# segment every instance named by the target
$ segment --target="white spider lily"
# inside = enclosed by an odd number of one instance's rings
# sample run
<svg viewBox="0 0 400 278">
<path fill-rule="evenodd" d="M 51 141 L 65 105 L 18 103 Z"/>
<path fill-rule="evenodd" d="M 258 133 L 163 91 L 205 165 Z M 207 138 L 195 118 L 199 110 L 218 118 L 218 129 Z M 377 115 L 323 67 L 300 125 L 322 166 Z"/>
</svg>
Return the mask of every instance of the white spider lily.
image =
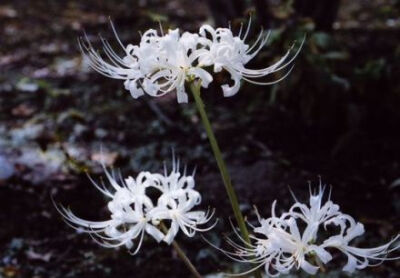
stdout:
<svg viewBox="0 0 400 278">
<path fill-rule="evenodd" d="M 238 275 L 243 275 L 263 266 L 268 277 L 274 277 L 289 273 L 292 268 L 302 269 L 306 272 L 313 275 L 317 272 L 322 264 L 326 264 L 333 259 L 329 249 L 341 251 L 349 259 L 343 270 L 349 272 L 371 266 L 381 263 L 387 260 L 396 260 L 400 257 L 387 257 L 390 253 L 400 249 L 399 241 L 400 235 L 397 236 L 388 243 L 374 248 L 360 248 L 349 245 L 353 239 L 364 234 L 364 228 L 362 224 L 356 222 L 351 216 L 341 213 L 338 206 L 329 199 L 323 204 L 324 189 L 321 185 L 317 194 L 310 194 L 310 206 L 296 201 L 289 211 L 277 217 L 275 211 L 276 200 L 272 206 L 272 216 L 265 220 L 257 214 L 260 226 L 256 227 L 252 226 L 254 234 L 262 236 L 251 235 L 252 243 L 245 242 L 235 230 L 236 235 L 240 238 L 242 245 L 228 239 L 228 243 L 235 248 L 234 253 L 219 249 L 231 258 L 239 262 L 256 264 L 256 267 Z M 340 231 L 326 237 L 325 234 L 330 232 L 328 225 L 333 225 L 339 227 Z M 320 226 L 325 228 L 324 233 L 320 233 Z"/>
<path fill-rule="evenodd" d="M 295 218 L 279 217 L 275 217 L 275 201 L 272 206 L 272 218 L 264 219 L 258 215 L 260 226 L 256 227 L 252 226 L 254 233 L 262 236 L 251 235 L 251 239 L 255 241 L 254 245 L 244 241 L 236 231 L 236 234 L 244 244 L 244 247 L 228 239 L 228 242 L 236 249 L 234 253 L 221 250 L 226 254 L 235 260 L 240 262 L 256 264 L 256 267 L 242 273 L 236 274 L 239 276 L 252 272 L 256 269 L 264 266 L 264 269 L 268 277 L 276 277 L 282 274 L 288 274 L 292 268 L 302 269 L 308 273 L 314 275 L 319 268 L 305 259 L 311 254 L 315 254 L 319 257 L 321 261 L 327 262 L 332 259 L 331 255 L 323 249 L 311 243 L 314 232 L 311 228 L 301 234 Z"/>
<path fill-rule="evenodd" d="M 158 200 L 158 204 L 167 205 L 170 200 L 174 200 L 178 198 L 187 194 L 195 201 L 195 205 L 201 204 L 201 195 L 194 189 L 195 183 L 194 179 L 195 171 L 192 172 L 192 174 L 188 175 L 186 165 L 184 168 L 183 173 L 181 173 L 180 168 L 180 163 L 179 159 L 175 159 L 175 155 L 173 153 L 172 162 L 172 168 L 169 174 L 166 164 L 164 163 L 164 174 L 152 174 L 156 185 L 155 186 L 162 194 Z"/>
<path fill-rule="evenodd" d="M 197 210 L 192 211 L 193 207 L 201 203 L 200 193 L 194 190 L 194 182 L 193 175 L 187 177 L 185 172 L 182 177 L 175 159 L 173 159 L 173 169 L 169 175 L 163 175 L 147 172 L 140 172 L 136 178 L 130 177 L 124 180 L 120 177 L 120 182 L 105 169 L 105 173 L 112 190 L 107 189 L 104 184 L 100 185 L 91 180 L 94 186 L 110 199 L 107 206 L 111 217 L 104 221 L 90 221 L 79 218 L 69 209 L 62 206 L 55 206 L 67 223 L 78 231 L 90 234 L 94 240 L 102 246 L 110 248 L 125 246 L 130 250 L 134 247 L 136 239 L 136 248 L 131 254 L 136 254 L 140 248 L 145 234 L 151 235 L 158 243 L 163 240 L 169 244 L 173 241 L 180 228 L 186 235 L 192 237 L 196 231 L 208 231 L 215 225 L 202 229 L 197 226 L 205 224 L 212 218 L 214 212 Z M 160 194 L 154 203 L 146 191 L 149 187 L 158 190 Z M 171 224 L 165 235 L 158 227 L 163 220 Z"/>
<path fill-rule="evenodd" d="M 83 55 L 87 58 L 91 67 L 100 73 L 108 77 L 116 79 L 124 80 L 125 88 L 130 91 L 132 97 L 137 98 L 146 93 L 154 97 L 158 97 L 175 91 L 177 94 L 177 99 L 179 103 L 183 103 L 188 102 L 188 97 L 185 91 L 185 81 L 199 79 L 203 87 L 207 88 L 209 84 L 213 79 L 211 75 L 203 69 L 194 65 L 200 50 L 196 48 L 203 40 L 196 34 L 192 34 L 187 32 L 180 36 L 178 29 L 173 30 L 169 30 L 167 34 L 159 36 L 156 30 L 150 29 L 143 34 L 139 45 L 130 45 L 126 46 L 122 43 L 117 34 L 113 25 L 111 24 L 115 35 L 120 45 L 125 52 L 125 56 L 121 57 L 117 55 L 108 42 L 102 39 L 104 52 L 109 61 L 104 60 L 102 56 L 94 49 L 86 36 L 86 41 L 80 40 L 80 44 Z"/>
<path fill-rule="evenodd" d="M 155 30 L 151 29 L 146 31 L 142 36 L 139 45 L 124 45 L 119 38 L 112 23 L 111 25 L 118 42 L 124 52 L 124 56 L 119 56 L 107 41 L 101 38 L 105 57 L 101 56 L 93 47 L 88 38 L 79 40 L 81 51 L 91 67 L 105 76 L 116 79 L 124 80 L 125 89 L 129 91 L 133 98 L 138 98 L 146 93 L 154 97 L 158 97 L 176 91 L 178 103 L 188 103 L 188 96 L 185 90 L 185 83 L 201 80 L 201 86 L 205 88 L 213 81 L 212 75 L 203 68 L 213 66 L 214 72 L 220 72 L 223 68 L 229 73 L 234 83 L 232 87 L 227 84 L 221 86 L 225 97 L 232 96 L 238 92 L 241 80 L 260 85 L 269 85 L 279 82 L 289 74 L 290 70 L 282 77 L 277 80 L 269 82 L 256 81 L 261 78 L 284 69 L 290 65 L 298 54 L 303 44 L 304 40 L 295 54 L 290 58 L 291 49 L 278 61 L 271 66 L 261 69 L 249 69 L 244 66 L 253 59 L 266 44 L 269 34 L 261 31 L 254 44 L 250 46 L 245 42 L 250 29 L 250 21 L 246 32 L 242 38 L 241 31 L 238 36 L 234 36 L 229 28 L 219 28 L 215 29 L 208 25 L 204 25 L 199 29 L 199 34 L 186 32 L 181 35 L 178 29 L 169 30 L 165 35 L 161 29 L 161 35 Z"/>
<path fill-rule="evenodd" d="M 325 188 L 320 184 L 319 191 L 317 194 L 314 194 L 310 191 L 309 205 L 298 202 L 294 196 L 296 202 L 292 206 L 289 211 L 289 213 L 283 215 L 283 217 L 287 216 L 301 219 L 306 225 L 306 232 L 313 231 L 310 240 L 315 240 L 318 231 L 318 227 L 323 223 L 329 220 L 343 214 L 338 210 L 340 209 L 338 205 L 333 203 L 330 199 L 330 193 L 327 201 L 323 204 L 323 200 Z M 317 229 L 314 228 L 317 227 Z"/>
<path fill-rule="evenodd" d="M 251 20 L 243 37 L 241 36 L 242 28 L 237 36 L 234 36 L 231 30 L 227 28 L 219 28 L 215 29 L 209 25 L 203 25 L 198 33 L 206 39 L 208 34 L 212 38 L 207 41 L 207 50 L 202 50 L 199 59 L 199 65 L 214 66 L 214 72 L 219 72 L 224 68 L 230 75 L 234 83 L 231 87 L 227 84 L 221 86 L 225 97 L 229 97 L 234 95 L 240 90 L 240 82 L 242 79 L 248 82 L 259 85 L 269 85 L 277 83 L 284 79 L 290 73 L 291 69 L 282 77 L 277 80 L 269 82 L 264 82 L 255 80 L 279 71 L 290 65 L 299 53 L 304 42 L 303 40 L 297 52 L 290 58 L 291 49 L 278 61 L 271 66 L 261 69 L 249 69 L 244 66 L 252 60 L 267 43 L 270 32 L 265 33 L 261 31 L 254 44 L 250 46 L 245 42 L 247 38 L 250 28 Z"/>
<path fill-rule="evenodd" d="M 290 218 L 284 222 L 286 222 L 285 230 L 281 227 L 273 229 L 270 233 L 266 233 L 263 231 L 256 231 L 265 235 L 270 241 L 273 248 L 279 252 L 280 256 L 275 260 L 277 261 L 271 263 L 270 267 L 281 273 L 288 273 L 294 267 L 302 269 L 308 273 L 313 275 L 318 271 L 319 267 L 309 263 L 306 259 L 306 255 L 308 255 L 312 252 L 316 252 L 324 261 L 329 261 L 332 257 L 325 251 L 321 252 L 317 246 L 310 244 L 313 234 L 313 230 L 311 229 L 305 230 L 301 236 L 299 229 L 294 218 Z M 313 228 L 317 230 L 317 227 Z"/>
<path fill-rule="evenodd" d="M 180 230 L 188 237 L 193 237 L 197 231 L 203 232 L 211 229 L 216 225 L 217 221 L 208 227 L 204 228 L 199 227 L 209 222 L 214 214 L 214 210 L 202 211 L 197 210 L 193 211 L 193 208 L 201 203 L 201 195 L 194 188 L 195 184 L 194 179 L 195 170 L 191 175 L 186 175 L 186 165 L 182 174 L 180 171 L 179 159 L 175 160 L 173 155 L 172 164 L 172 169 L 169 174 L 166 166 L 164 163 L 164 175 L 160 174 L 154 174 L 154 178 L 156 181 L 156 186 L 162 193 L 158 200 L 157 206 L 158 207 L 151 211 L 151 217 L 156 224 L 159 221 L 170 222 L 170 226 L 166 235 L 163 240 L 170 245 Z"/>
<path fill-rule="evenodd" d="M 198 227 L 209 222 L 215 211 L 198 211 L 192 210 L 196 204 L 197 200 L 188 194 L 184 195 L 180 195 L 177 199 L 169 199 L 166 204 L 157 206 L 150 214 L 154 221 L 170 222 L 170 226 L 166 235 L 163 240 L 170 245 L 180 230 L 188 237 L 193 237 L 196 232 L 204 232 L 213 228 L 217 222 L 210 226 L 205 228 Z"/>
<path fill-rule="evenodd" d="M 74 228 L 79 231 L 89 233 L 95 241 L 104 247 L 113 248 L 125 245 L 130 250 L 133 246 L 133 240 L 138 239 L 137 247 L 133 254 L 138 252 L 142 243 L 144 234 L 147 233 L 160 243 L 164 235 L 160 230 L 151 224 L 151 220 L 146 215 L 147 212 L 154 208 L 152 201 L 145 194 L 145 189 L 151 185 L 152 178 L 150 172 L 141 172 L 135 181 L 131 176 L 123 182 L 121 178 L 121 185 L 117 182 L 115 177 L 105 170 L 108 182 L 113 188 L 113 193 L 102 185 L 98 185 L 92 180 L 94 186 L 110 199 L 107 206 L 111 214 L 109 220 L 96 222 L 82 219 L 74 215 L 71 210 L 64 207 L 56 207 L 67 222 Z"/>
</svg>

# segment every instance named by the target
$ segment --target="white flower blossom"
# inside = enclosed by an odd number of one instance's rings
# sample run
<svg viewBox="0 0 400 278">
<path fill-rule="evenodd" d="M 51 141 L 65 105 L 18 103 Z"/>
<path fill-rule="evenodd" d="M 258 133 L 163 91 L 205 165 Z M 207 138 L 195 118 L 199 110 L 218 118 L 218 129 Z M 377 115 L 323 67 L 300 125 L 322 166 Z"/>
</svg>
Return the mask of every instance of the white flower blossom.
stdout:
<svg viewBox="0 0 400 278">
<path fill-rule="evenodd" d="M 110 216 L 108 220 L 102 221 L 89 221 L 78 217 L 68 208 L 61 206 L 55 206 L 67 223 L 78 231 L 90 234 L 94 240 L 102 246 L 112 248 L 124 246 L 130 250 L 135 246 L 135 250 L 131 254 L 136 254 L 140 249 L 145 233 L 159 242 L 164 241 L 170 245 L 180 229 L 188 236 L 193 237 L 196 231 L 209 231 L 215 224 L 205 228 L 197 227 L 209 222 L 213 215 L 213 211 L 192 210 L 195 206 L 200 204 L 202 195 L 194 189 L 194 173 L 186 177 L 186 171 L 181 175 L 177 162 L 173 158 L 173 169 L 170 174 L 163 174 L 144 172 L 140 172 L 136 178 L 130 177 L 123 179 L 119 174 L 119 183 L 114 173 L 110 173 L 105 169 L 107 180 L 112 189 L 107 189 L 104 184 L 99 185 L 91 179 L 93 185 L 109 199 L 107 206 Z M 159 193 L 156 199 L 147 192 L 152 188 Z M 160 229 L 161 221 L 168 230 L 164 234 Z"/>
<path fill-rule="evenodd" d="M 167 34 L 158 35 L 156 30 L 150 29 L 143 34 L 139 45 L 134 45 L 130 44 L 126 46 L 122 43 L 117 34 L 113 25 L 112 25 L 117 41 L 125 52 L 122 58 L 115 52 L 107 41 L 102 39 L 104 52 L 109 61 L 104 60 L 102 56 L 93 48 L 87 37 L 86 40 L 80 40 L 80 44 L 83 55 L 88 61 L 90 66 L 100 73 L 108 77 L 116 79 L 124 80 L 125 89 L 129 90 L 133 98 L 138 98 L 146 93 L 154 97 L 159 97 L 171 92 L 176 91 L 178 103 L 183 103 L 188 102 L 188 97 L 185 91 L 185 81 L 199 79 L 203 87 L 207 88 L 209 84 L 213 79 L 211 75 L 205 70 L 195 65 L 201 49 L 196 48 L 203 40 L 196 34 L 185 32 L 180 36 L 179 29 L 169 30 Z"/>
<path fill-rule="evenodd" d="M 297 52 L 290 58 L 291 49 L 290 48 L 284 56 L 271 66 L 261 69 L 249 69 L 245 67 L 260 51 L 264 47 L 268 40 L 270 32 L 265 33 L 261 30 L 258 37 L 252 46 L 245 43 L 248 36 L 251 24 L 251 18 L 246 31 L 242 38 L 242 27 L 238 36 L 234 36 L 230 28 L 219 28 L 215 29 L 209 25 L 204 25 L 199 29 L 199 34 L 206 39 L 208 34 L 212 39 L 206 40 L 207 46 L 207 50 L 203 49 L 199 58 L 199 64 L 203 66 L 213 66 L 214 72 L 219 72 L 224 68 L 230 75 L 234 83 L 231 87 L 227 84 L 221 86 L 225 97 L 229 97 L 234 95 L 240 90 L 240 81 L 242 80 L 259 85 L 270 85 L 281 81 L 290 73 L 291 69 L 278 80 L 267 82 L 258 81 L 254 79 L 261 78 L 284 69 L 291 64 L 301 50 L 304 40 L 302 42 Z"/>
<path fill-rule="evenodd" d="M 180 171 L 179 160 L 172 159 L 172 169 L 169 175 L 167 169 L 164 165 L 164 175 L 159 174 L 155 174 L 156 186 L 162 193 L 162 194 L 158 200 L 157 207 L 151 213 L 153 219 L 157 219 L 157 221 L 170 222 L 170 227 L 167 234 L 163 240 L 169 244 L 171 243 L 179 231 L 180 228 L 184 234 L 189 237 L 193 237 L 197 231 L 205 232 L 211 229 L 216 225 L 217 221 L 211 226 L 204 228 L 199 227 L 209 222 L 214 214 L 214 210 L 202 211 L 191 211 L 195 206 L 201 203 L 201 195 L 194 188 L 194 172 L 190 175 L 186 175 L 186 165 L 182 174 Z"/>
<path fill-rule="evenodd" d="M 271 66 L 261 69 L 249 69 L 244 66 L 253 59 L 265 45 L 268 39 L 269 33 L 265 34 L 262 30 L 252 47 L 245 42 L 250 29 L 250 22 L 244 35 L 234 36 L 229 28 L 214 28 L 208 25 L 204 25 L 199 29 L 199 33 L 184 32 L 181 36 L 178 29 L 169 30 L 165 35 L 161 28 L 161 34 L 152 29 L 146 31 L 141 37 L 139 45 L 124 45 L 119 38 L 112 23 L 112 28 L 118 42 L 124 53 L 121 57 L 114 51 L 109 42 L 101 38 L 103 45 L 103 56 L 95 50 L 87 37 L 79 40 L 81 51 L 91 67 L 100 73 L 111 78 L 123 80 L 125 89 L 129 91 L 134 99 L 146 94 L 155 97 L 159 97 L 172 92 L 176 92 L 178 103 L 188 103 L 188 96 L 185 90 L 185 84 L 197 80 L 201 81 L 201 86 L 207 88 L 213 80 L 213 76 L 206 70 L 212 66 L 214 73 L 220 72 L 224 68 L 230 75 L 234 83 L 231 87 L 227 84 L 221 86 L 225 97 L 232 96 L 238 92 L 241 80 L 260 85 L 269 85 L 279 82 L 289 74 L 290 70 L 276 81 L 267 82 L 256 80 L 284 69 L 291 64 L 298 54 L 303 44 L 304 40 L 295 54 L 290 57 L 291 49 L 279 60 Z"/>
<path fill-rule="evenodd" d="M 241 245 L 228 238 L 228 242 L 236 251 L 231 252 L 218 248 L 228 256 L 238 262 L 255 264 L 255 267 L 239 275 L 250 273 L 263 266 L 268 277 L 276 277 L 282 274 L 287 274 L 294 268 L 303 270 L 312 275 L 316 274 L 320 267 L 333 259 L 331 252 L 338 250 L 347 256 L 348 261 L 343 270 L 350 273 L 356 270 L 376 265 L 388 260 L 396 260 L 400 257 L 387 257 L 391 253 L 400 249 L 399 235 L 394 238 L 386 244 L 373 248 L 361 248 L 350 245 L 353 239 L 364 234 L 364 228 L 362 224 L 356 221 L 350 216 L 341 212 L 338 205 L 334 204 L 329 198 L 324 203 L 324 187 L 320 186 L 318 194 L 310 194 L 309 204 L 300 203 L 297 199 L 288 212 L 283 213 L 278 217 L 275 212 L 276 200 L 272 206 L 272 216 L 265 220 L 257 213 L 259 225 L 255 227 L 251 225 L 253 232 L 251 236 L 253 243 L 246 243 L 235 230 L 236 235 L 241 239 Z M 335 226 L 339 228 L 339 233 L 336 228 L 331 230 L 330 226 Z M 325 229 L 322 233 L 321 228 Z"/>
</svg>

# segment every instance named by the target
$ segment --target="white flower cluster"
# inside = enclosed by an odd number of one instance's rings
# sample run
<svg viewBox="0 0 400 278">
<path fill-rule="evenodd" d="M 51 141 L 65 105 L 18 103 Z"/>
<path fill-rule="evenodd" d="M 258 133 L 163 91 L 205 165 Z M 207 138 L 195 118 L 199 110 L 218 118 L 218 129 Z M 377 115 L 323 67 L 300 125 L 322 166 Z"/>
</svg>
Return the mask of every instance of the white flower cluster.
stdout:
<svg viewBox="0 0 400 278">
<path fill-rule="evenodd" d="M 104 53 L 107 58 L 105 59 L 93 48 L 89 40 L 79 40 L 82 52 L 92 68 L 104 75 L 111 78 L 123 80 L 126 90 L 130 91 L 133 98 L 138 98 L 146 93 L 151 96 L 157 97 L 176 91 L 178 103 L 188 102 L 188 96 L 185 90 L 186 81 L 200 80 L 202 87 L 207 88 L 214 78 L 207 70 L 211 67 L 215 73 L 225 70 L 230 74 L 233 81 L 233 86 L 226 84 L 221 86 L 224 96 L 228 97 L 237 94 L 242 79 L 255 84 L 264 85 L 273 84 L 282 80 L 289 74 L 290 70 L 276 81 L 266 82 L 254 80 L 284 69 L 295 59 L 301 48 L 290 58 L 291 49 L 278 61 L 272 65 L 263 69 L 249 69 L 244 66 L 254 58 L 267 42 L 269 34 L 262 31 L 252 46 L 247 45 L 245 41 L 248 35 L 250 27 L 250 22 L 246 32 L 242 36 L 242 28 L 236 37 L 229 28 L 214 28 L 208 25 L 203 25 L 197 33 L 186 32 L 181 35 L 178 29 L 170 30 L 165 34 L 161 31 L 160 36 L 156 30 L 150 29 L 142 35 L 139 45 L 124 45 L 119 38 L 112 23 L 111 25 L 117 39 L 125 54 L 121 57 L 117 54 L 106 40 L 102 39 Z"/>
<path fill-rule="evenodd" d="M 360 248 L 350 245 L 353 239 L 364 234 L 364 225 L 356 221 L 351 216 L 341 212 L 338 205 L 334 204 L 330 199 L 323 203 L 324 188 L 320 187 L 318 194 L 310 194 L 309 205 L 296 201 L 292 206 L 289 211 L 278 217 L 275 212 L 276 200 L 272 206 L 272 216 L 267 219 L 261 218 L 257 212 L 259 227 L 252 226 L 254 233 L 260 236 L 252 235 L 253 245 L 242 240 L 242 245 L 236 243 L 228 238 L 228 242 L 235 248 L 235 252 L 222 251 L 228 256 L 237 261 L 256 264 L 256 267 L 240 275 L 249 273 L 263 266 L 268 277 L 274 277 L 289 273 L 292 268 L 302 269 L 306 272 L 313 275 L 325 264 L 332 260 L 331 250 L 335 249 L 347 256 L 348 261 L 343 270 L 351 273 L 357 269 L 361 269 L 381 263 L 386 260 L 393 260 L 399 258 L 387 258 L 387 254 L 400 249 L 399 235 L 386 244 L 373 248 Z"/>
<path fill-rule="evenodd" d="M 134 240 L 138 240 L 133 255 L 139 251 L 145 232 L 159 242 L 163 241 L 170 245 L 179 231 L 192 238 L 197 231 L 207 231 L 214 227 L 216 223 L 206 228 L 197 227 L 209 222 L 215 211 L 192 210 L 195 206 L 201 203 L 201 195 L 194 188 L 194 174 L 186 176 L 186 166 L 183 173 L 180 173 L 179 160 L 173 159 L 172 170 L 169 174 L 165 165 L 163 174 L 142 172 L 135 178 L 129 177 L 125 180 L 121 178 L 119 184 L 115 175 L 105 170 L 107 178 L 113 189 L 112 191 L 105 188 L 104 184 L 100 185 L 91 180 L 94 186 L 101 192 L 110 199 L 107 206 L 111 216 L 109 220 L 101 221 L 90 221 L 79 218 L 69 209 L 61 206 L 57 208 L 69 224 L 78 231 L 89 233 L 99 244 L 105 247 L 114 248 L 125 245 L 130 251 L 134 246 Z M 152 198 L 155 193 L 157 201 L 153 202 Z M 160 229 L 162 224 L 165 229 Z"/>
</svg>

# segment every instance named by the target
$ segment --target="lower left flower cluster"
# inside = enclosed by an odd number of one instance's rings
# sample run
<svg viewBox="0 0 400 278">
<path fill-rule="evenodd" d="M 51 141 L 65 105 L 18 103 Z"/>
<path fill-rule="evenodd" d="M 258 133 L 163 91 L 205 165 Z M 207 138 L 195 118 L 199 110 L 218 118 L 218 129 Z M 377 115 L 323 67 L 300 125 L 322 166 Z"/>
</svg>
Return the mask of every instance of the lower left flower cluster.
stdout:
<svg viewBox="0 0 400 278">
<path fill-rule="evenodd" d="M 110 200 L 107 206 L 110 216 L 109 220 L 101 221 L 89 221 L 78 217 L 68 208 L 61 206 L 56 206 L 68 224 L 79 231 L 88 233 L 96 242 L 105 247 L 112 248 L 123 246 L 130 250 L 132 254 L 136 254 L 140 249 L 145 233 L 159 242 L 163 241 L 170 245 L 180 230 L 188 237 L 193 237 L 197 231 L 202 232 L 212 229 L 217 222 L 206 227 L 202 226 L 209 222 L 214 214 L 214 210 L 193 210 L 193 208 L 201 203 L 201 194 L 195 190 L 194 171 L 191 175 L 186 175 L 186 166 L 182 173 L 178 161 L 173 158 L 171 171 L 168 172 L 166 165 L 164 165 L 164 174 L 152 173 L 145 171 L 139 173 L 136 178 L 130 177 L 123 179 L 120 174 L 116 177 L 115 173 L 104 168 L 107 179 L 112 189 L 107 189 L 104 183 L 98 184 L 91 179 L 94 186 Z"/>
</svg>

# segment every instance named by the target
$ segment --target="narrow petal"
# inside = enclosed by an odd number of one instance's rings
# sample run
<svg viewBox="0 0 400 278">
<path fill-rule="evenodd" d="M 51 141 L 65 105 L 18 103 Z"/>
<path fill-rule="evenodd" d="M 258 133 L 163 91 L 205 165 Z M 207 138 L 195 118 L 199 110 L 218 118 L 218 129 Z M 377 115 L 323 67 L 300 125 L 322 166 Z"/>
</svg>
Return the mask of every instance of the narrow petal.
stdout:
<svg viewBox="0 0 400 278">
<path fill-rule="evenodd" d="M 167 243 L 169 245 L 171 244 L 177 234 L 179 230 L 179 224 L 174 221 L 173 221 L 169 230 L 168 231 L 167 235 L 164 237 L 163 241 Z"/>
<path fill-rule="evenodd" d="M 147 224 L 145 229 L 148 234 L 150 235 L 158 242 L 162 241 L 162 240 L 165 236 L 161 231 L 154 226 L 150 224 Z"/>
<path fill-rule="evenodd" d="M 240 82 L 241 76 L 236 72 L 232 70 L 228 69 L 227 69 L 231 75 L 231 78 L 234 82 L 233 86 L 230 86 L 226 84 L 221 86 L 223 93 L 225 97 L 230 97 L 234 95 L 239 91 L 240 87 Z"/>
<path fill-rule="evenodd" d="M 213 81 L 213 77 L 205 70 L 201 68 L 197 68 L 190 68 L 188 72 L 188 73 L 193 75 L 201 80 L 201 83 L 202 87 L 207 88 L 208 88 L 209 84 Z"/>
<path fill-rule="evenodd" d="M 309 274 L 314 275 L 316 274 L 319 269 L 320 268 L 309 263 L 305 260 L 304 259 L 301 263 L 300 268 L 302 269 Z"/>
</svg>

